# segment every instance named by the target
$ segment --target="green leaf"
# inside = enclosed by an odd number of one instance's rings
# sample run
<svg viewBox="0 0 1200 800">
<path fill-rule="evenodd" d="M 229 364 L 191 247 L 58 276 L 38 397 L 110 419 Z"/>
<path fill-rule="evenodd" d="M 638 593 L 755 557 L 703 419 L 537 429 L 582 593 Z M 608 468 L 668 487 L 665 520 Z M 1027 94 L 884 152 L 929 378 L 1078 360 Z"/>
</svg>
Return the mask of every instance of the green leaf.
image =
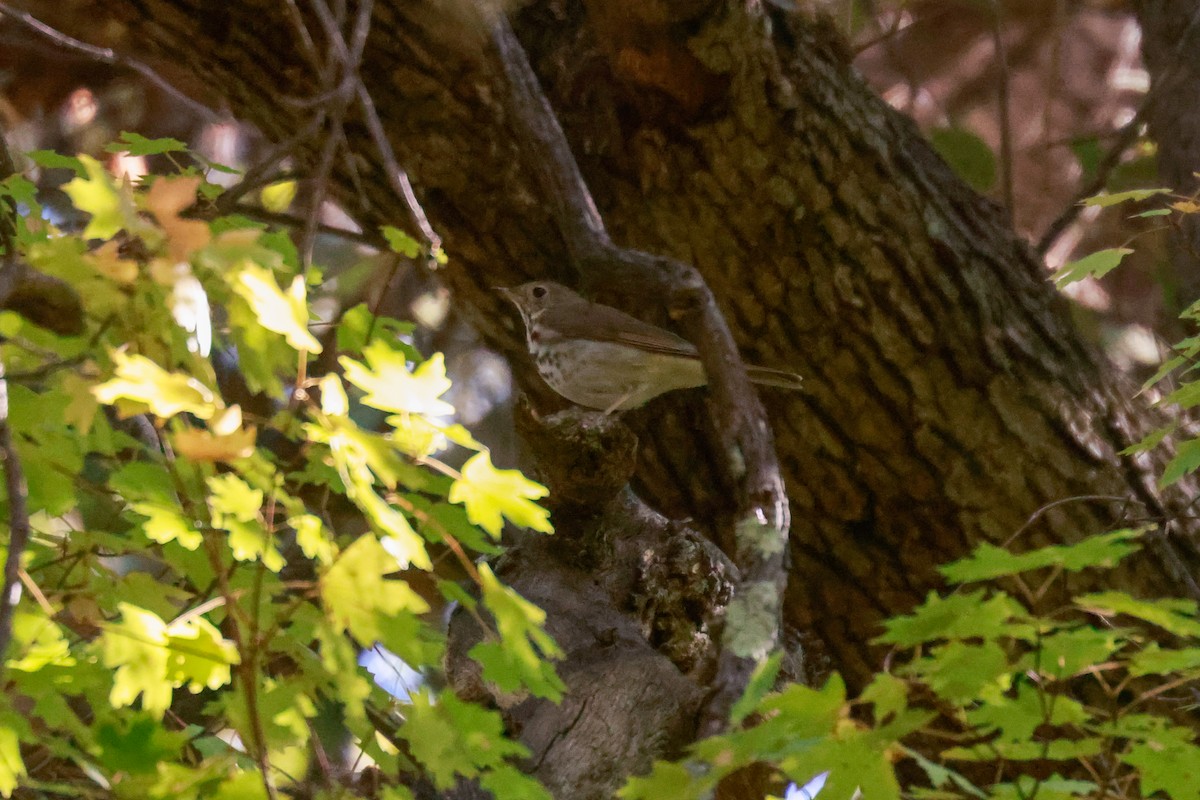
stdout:
<svg viewBox="0 0 1200 800">
<path fill-rule="evenodd" d="M 126 152 L 134 156 L 148 156 L 174 152 L 187 152 L 187 147 L 184 142 L 171 138 L 162 138 L 150 139 L 134 132 L 122 131 L 118 139 L 104 148 L 106 152 L 113 153 Z"/>
<path fill-rule="evenodd" d="M 46 616 L 17 610 L 12 619 L 12 644 L 9 651 L 10 658 L 6 665 L 10 669 L 26 672 L 35 672 L 48 665 L 71 666 L 75 664 L 75 659 L 70 653 L 70 647 L 58 624 Z"/>
<path fill-rule="evenodd" d="M 448 497 L 451 503 L 463 503 L 471 522 L 480 526 L 494 537 L 500 538 L 504 516 L 515 524 L 545 533 L 551 533 L 553 528 L 549 521 L 549 512 L 531 501 L 548 495 L 548 491 L 545 487 L 526 478 L 518 470 L 502 470 L 494 467 L 488 452 L 481 452 L 471 457 L 463 466 L 460 478 L 451 485 Z"/>
<path fill-rule="evenodd" d="M 1176 451 L 1174 455 L 1165 467 L 1159 481 L 1159 486 L 1163 488 L 1171 485 L 1200 467 L 1200 438 L 1185 440 L 1176 444 Z"/>
<path fill-rule="evenodd" d="M 82 235 L 86 239 L 110 239 L 123 229 L 137 230 L 135 211 L 131 194 L 127 189 L 119 190 L 112 178 L 101 163 L 86 155 L 80 155 L 79 160 L 85 169 L 86 177 L 78 176 L 62 186 L 62 191 L 70 197 L 76 208 L 92 216 Z"/>
<path fill-rule="evenodd" d="M 714 781 L 705 779 L 701 774 L 694 774 L 684 764 L 658 761 L 646 777 L 631 777 L 617 795 L 624 800 L 698 800 L 708 796 Z"/>
<path fill-rule="evenodd" d="M 944 750 L 941 757 L 952 760 L 975 761 L 992 761 L 998 758 L 1016 761 L 1037 761 L 1044 760 L 1071 761 L 1098 755 L 1102 749 L 1102 741 L 1097 738 L 1086 738 L 1077 740 L 1055 739 L 1044 742 L 1031 741 L 1019 742 L 997 742 L 986 746 L 956 747 Z"/>
<path fill-rule="evenodd" d="M 19 740 L 16 731 L 6 725 L 0 724 L 0 795 L 6 798 L 11 797 L 18 784 L 20 778 L 24 777 L 27 773 L 19 751 Z"/>
<path fill-rule="evenodd" d="M 782 661 L 782 652 L 776 652 L 767 659 L 756 666 L 747 685 L 746 689 L 732 708 L 730 723 L 736 726 L 740 724 L 745 718 L 751 714 L 768 692 L 773 689 L 779 674 Z"/>
<path fill-rule="evenodd" d="M 167 506 L 149 502 L 136 502 L 129 505 L 131 510 L 147 518 L 142 524 L 142 529 L 148 538 L 155 542 L 162 544 L 175 541 L 188 550 L 196 550 L 203 541 L 203 537 L 182 514 L 178 506 Z"/>
<path fill-rule="evenodd" d="M 1067 263 L 1052 275 L 1052 280 L 1061 288 L 1089 277 L 1093 277 L 1099 279 L 1118 266 L 1125 256 L 1134 251 L 1128 248 L 1112 248 L 1093 253 L 1078 260 Z"/>
<path fill-rule="evenodd" d="M 996 184 L 996 159 L 990 147 L 978 135 L 964 128 L 951 127 L 935 129 L 930 132 L 929 139 L 934 148 L 962 179 L 978 192 L 987 192 Z"/>
<path fill-rule="evenodd" d="M 141 694 L 143 709 L 159 719 L 170 703 L 173 688 L 166 678 L 169 654 L 166 648 L 166 626 L 156 614 L 123 602 L 118 605 L 122 616 L 121 622 L 108 624 L 101 637 L 104 665 L 115 670 L 109 701 L 114 707 L 130 706 Z"/>
<path fill-rule="evenodd" d="M 412 323 L 375 315 L 366 303 L 361 303 L 343 312 L 337 328 L 337 344 L 340 351 L 360 352 L 376 337 L 381 337 L 393 349 L 401 351 L 409 361 L 421 361 L 419 353 L 401 338 L 412 333 L 416 326 Z"/>
<path fill-rule="evenodd" d="M 1174 191 L 1169 188 L 1154 188 L 1150 189 L 1139 189 L 1107 194 L 1096 195 L 1082 201 L 1081 205 L 1088 207 L 1099 207 L 1104 208 L 1132 201 L 1136 202 L 1145 200 L 1156 195 L 1170 194 Z"/>
<path fill-rule="evenodd" d="M 1164 675 L 1176 672 L 1188 672 L 1200 668 L 1200 648 L 1161 649 L 1157 643 L 1152 642 L 1142 650 L 1133 655 L 1128 664 L 1130 675 L 1137 677 L 1148 675 Z"/>
<path fill-rule="evenodd" d="M 968 639 L 1005 635 L 1011 618 L 1024 616 L 1024 609 L 1006 594 L 999 593 L 987 598 L 983 589 L 969 593 L 961 593 L 942 598 L 931 592 L 924 603 L 910 615 L 890 619 L 883 624 L 888 631 L 876 639 L 876 642 L 910 647 L 942 639 Z"/>
<path fill-rule="evenodd" d="M 198 692 L 206 688 L 214 689 L 229 683 L 231 676 L 230 666 L 240 660 L 234 644 L 221 637 L 217 629 L 201 617 L 184 618 L 168 626 L 155 613 L 121 601 L 118 606 L 122 619 L 105 627 L 101 637 L 102 655 L 105 666 L 116 669 L 108 700 L 116 707 L 129 706 L 141 695 L 143 710 L 159 719 L 170 704 L 173 687 L 187 686 L 190 691 Z"/>
<path fill-rule="evenodd" d="M 872 681 L 861 694 L 860 699 L 865 702 L 871 702 L 874 707 L 874 717 L 877 723 L 882 722 L 889 717 L 906 709 L 908 705 L 908 682 L 886 672 L 880 672 L 875 675 Z"/>
<path fill-rule="evenodd" d="M 381 231 L 391 250 L 407 258 L 416 258 L 422 250 L 421 244 L 411 236 L 397 228 L 385 225 L 381 227 Z"/>
<path fill-rule="evenodd" d="M 989 692 L 980 704 L 965 710 L 966 720 L 986 735 L 995 734 L 998 742 L 1028 742 L 1041 725 L 1062 725 L 1081 722 L 1086 719 L 1086 714 L 1078 703 L 1067 697 L 1053 697 L 1047 694 L 1039 694 L 1038 688 L 1022 680 L 1018 685 L 1015 697 L 1003 692 Z"/>
<path fill-rule="evenodd" d="M 1112 568 L 1126 556 L 1141 549 L 1141 543 L 1136 541 L 1153 528 L 1121 529 L 1098 536 L 1092 536 L 1070 545 L 1051 546 L 1019 554 L 1015 554 L 986 542 L 980 544 L 968 557 L 937 568 L 947 579 L 956 583 L 980 582 L 1053 566 L 1072 572 L 1092 567 L 1101 568 Z"/>
<path fill-rule="evenodd" d="M 1076 605 L 1090 612 L 1102 615 L 1125 614 L 1142 620 L 1179 636 L 1194 638 L 1200 637 L 1200 622 L 1197 618 L 1197 604 L 1192 600 L 1169 598 L 1149 601 L 1136 599 L 1122 592 L 1111 591 L 1091 594 L 1075 598 Z"/>
<path fill-rule="evenodd" d="M 1171 727 L 1149 738 L 1144 742 L 1133 744 L 1126 753 L 1120 756 L 1120 760 L 1136 769 L 1139 779 L 1142 797 L 1148 797 L 1160 790 L 1173 800 L 1200 800 L 1200 750 L 1194 742 L 1194 732 L 1187 728 Z"/>
<path fill-rule="evenodd" d="M 510 765 L 500 765 L 486 772 L 480 780 L 481 787 L 489 792 L 492 797 L 508 800 L 553 800 L 553 795 L 532 777 Z"/>
<path fill-rule="evenodd" d="M 369 647 L 381 639 L 381 627 L 389 616 L 402 612 L 421 614 L 429 610 L 428 604 L 403 580 L 386 580 L 385 576 L 400 569 L 400 565 L 373 535 L 363 535 L 348 547 L 325 572 L 320 581 L 322 600 L 332 623 L 338 631 L 348 630 L 360 644 Z"/>
<path fill-rule="evenodd" d="M 505 758 L 527 756 L 528 749 L 504 736 L 504 723 L 498 712 L 460 700 L 451 692 L 441 693 L 436 702 L 424 692 L 412 694 L 412 704 L 407 710 L 406 721 L 398 734 L 409 743 L 413 757 L 424 765 L 437 788 L 444 791 L 455 785 L 457 777 L 474 778 L 483 771 L 505 766 Z"/>
<path fill-rule="evenodd" d="M 487 564 L 480 564 L 479 571 L 483 602 L 496 621 L 500 642 L 481 642 L 471 649 L 469 655 L 483 666 L 483 677 L 505 692 L 513 692 L 523 687 L 536 696 L 549 698 L 557 703 L 566 688 L 547 659 L 562 658 L 562 651 L 544 630 L 545 612 L 523 598 L 512 589 L 501 584 Z"/>
<path fill-rule="evenodd" d="M 1075 675 L 1093 665 L 1102 663 L 1125 645 L 1127 640 L 1123 631 L 1111 629 L 1099 629 L 1087 626 L 1077 628 L 1058 630 L 1043 634 L 1037 641 L 1037 648 L 1023 657 L 1020 662 L 1021 671 L 1035 672 L 1056 679 L 1065 679 Z"/>
<path fill-rule="evenodd" d="M 217 628 L 201 616 L 192 616 L 170 624 L 166 630 L 166 646 L 169 651 L 166 678 L 176 687 L 186 687 L 191 693 L 197 693 L 205 689 L 216 689 L 231 683 L 231 666 L 241 662 L 234 643 L 223 638 Z"/>
<path fill-rule="evenodd" d="M 111 405 L 120 400 L 128 400 L 148 409 L 158 417 L 168 418 L 180 413 L 189 413 L 203 420 L 210 419 L 217 411 L 218 401 L 212 392 L 197 379 L 185 374 L 168 372 L 146 357 L 117 350 L 110 353 L 115 365 L 115 377 L 92 388 L 92 392 L 101 403 Z"/>
<path fill-rule="evenodd" d="M 1004 651 L 995 641 L 987 640 L 980 644 L 967 644 L 957 640 L 933 649 L 930 655 L 916 660 L 905 668 L 905 672 L 920 677 L 940 696 L 954 704 L 965 704 L 980 696 L 985 691 L 1007 688 L 1011 675 L 1011 669 Z"/>
<path fill-rule="evenodd" d="M 157 719 L 147 714 L 143 714 L 101 720 L 95 727 L 96 742 L 100 750 L 96 759 L 109 773 L 122 772 L 134 775 L 155 773 L 160 763 L 176 759 L 188 736 L 180 732 L 167 732 Z"/>
<path fill-rule="evenodd" d="M 71 169 L 78 178 L 85 178 L 88 174 L 88 170 L 79 158 L 64 155 L 48 150 L 35 150 L 26 154 L 32 162 L 45 169 Z"/>
</svg>

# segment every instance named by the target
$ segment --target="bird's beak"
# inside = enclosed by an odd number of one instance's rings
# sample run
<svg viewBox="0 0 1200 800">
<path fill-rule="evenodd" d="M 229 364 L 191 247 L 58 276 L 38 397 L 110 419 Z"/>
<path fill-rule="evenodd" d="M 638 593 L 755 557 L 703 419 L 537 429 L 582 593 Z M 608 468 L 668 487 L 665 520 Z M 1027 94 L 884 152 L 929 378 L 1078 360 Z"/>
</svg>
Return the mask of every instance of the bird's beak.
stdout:
<svg viewBox="0 0 1200 800">
<path fill-rule="evenodd" d="M 493 290 L 510 301 L 515 302 L 516 294 L 512 289 L 505 287 L 492 287 Z"/>
</svg>

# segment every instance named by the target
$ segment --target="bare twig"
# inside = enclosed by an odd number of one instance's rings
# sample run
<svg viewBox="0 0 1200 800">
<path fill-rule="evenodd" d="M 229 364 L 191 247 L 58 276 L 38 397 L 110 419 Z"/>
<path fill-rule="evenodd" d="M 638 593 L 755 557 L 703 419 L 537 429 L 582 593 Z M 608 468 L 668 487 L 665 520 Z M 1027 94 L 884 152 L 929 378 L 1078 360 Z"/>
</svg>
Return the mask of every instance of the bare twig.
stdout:
<svg viewBox="0 0 1200 800">
<path fill-rule="evenodd" d="M 739 511 L 731 539 L 738 544 L 734 560 L 742 572 L 723 624 L 715 679 L 701 715 L 699 734 L 705 736 L 717 733 L 727 725 L 730 708 L 743 692 L 755 667 L 778 645 L 790 514 L 764 409 L 749 382 L 730 331 L 704 279 L 691 264 L 615 245 L 609 237 L 561 128 L 508 21 L 500 14 L 488 21 L 493 45 L 508 80 L 507 106 L 526 166 L 535 171 L 576 269 L 587 282 L 616 286 L 626 282 L 633 287 L 661 291 L 684 331 L 697 346 L 709 380 L 715 424 L 730 475 L 739 486 Z"/>
<path fill-rule="evenodd" d="M 110 49 L 89 44 L 69 36 L 46 24 L 26 12 L 13 9 L 6 3 L 0 2 L 0 15 L 13 21 L 49 40 L 59 46 L 80 52 L 102 63 L 127 69 L 136 72 L 187 107 L 207 122 L 221 118 L 219 114 L 183 93 L 146 64 L 136 59 L 121 55 Z"/>
<path fill-rule="evenodd" d="M 417 198 L 407 174 L 400 166 L 370 94 L 357 71 L 357 65 L 365 47 L 370 19 L 371 0 L 364 0 L 350 45 L 342 37 L 337 21 L 324 0 L 313 0 L 312 4 L 328 40 L 343 64 L 355 67 L 347 72 L 355 76 L 356 94 L 369 134 L 383 163 L 385 174 L 393 190 L 404 202 L 409 213 L 409 222 L 425 241 L 431 258 L 442 250 L 441 237 L 435 232 Z"/>
</svg>

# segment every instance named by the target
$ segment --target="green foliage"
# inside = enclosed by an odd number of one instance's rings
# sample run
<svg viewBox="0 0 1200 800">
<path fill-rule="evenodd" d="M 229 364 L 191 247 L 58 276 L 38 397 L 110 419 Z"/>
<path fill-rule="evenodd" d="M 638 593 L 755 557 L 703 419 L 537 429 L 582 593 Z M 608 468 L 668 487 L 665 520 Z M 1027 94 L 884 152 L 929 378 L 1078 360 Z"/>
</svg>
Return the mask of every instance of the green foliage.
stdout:
<svg viewBox="0 0 1200 800">
<path fill-rule="evenodd" d="M 508 797 L 548 798 L 545 790 L 510 763 L 528 752 L 506 736 L 499 714 L 427 686 L 404 700 L 387 696 L 357 663 L 359 651 L 383 644 L 421 673 L 437 673 L 446 647 L 440 616 L 416 585 L 447 584 L 489 627 L 476 653 L 485 678 L 503 690 L 559 699 L 564 689 L 551 662 L 561 654 L 544 629 L 544 615 L 473 560 L 471 550 L 494 554 L 504 520 L 550 534 L 548 514 L 534 502 L 547 491 L 514 471 L 495 469 L 488 452 L 463 427 L 445 421 L 455 410 L 441 398 L 450 387 L 441 355 L 423 358 L 406 339 L 411 324 L 376 317 L 364 305 L 346 312 L 332 343 L 311 331 L 310 286 L 288 237 L 232 216 L 200 221 L 220 188 L 204 180 L 205 165 L 176 141 L 125 134 L 109 149 L 201 163 L 136 184 L 112 178 L 96 160 L 35 153 L 35 162 L 75 173 L 62 189 L 89 221 L 81 233 L 62 232 L 43 220 L 30 184 L 19 176 L 0 183 L 0 192 L 27 205 L 32 213 L 18 222 L 18 243 L 31 266 L 75 285 L 85 306 L 87 331 L 80 337 L 58 337 L 9 312 L 0 315 L 0 355 L 9 375 L 10 424 L 27 477 L 34 534 L 22 567 L 29 588 L 20 599 L 5 665 L 6 694 L 0 701 L 0 797 L 24 788 L 46 795 L 166 798 L 237 798 L 277 796 L 305 778 L 321 719 L 342 716 L 351 741 L 379 767 L 380 797 L 412 797 L 405 786 L 420 775 L 442 787 L 472 778 Z M 250 419 L 219 387 L 216 368 L 175 318 L 184 286 L 198 286 L 223 313 L 220 345 L 235 348 L 248 386 L 277 399 L 275 416 Z M 344 374 L 313 375 L 312 356 L 334 345 Z M 453 559 L 477 581 L 473 589 L 449 582 L 434 566 Z M 474 451 L 460 472 L 438 458 L 451 445 Z M 361 426 L 363 405 L 388 412 L 379 429 Z M 285 208 L 294 189 L 269 191 L 263 202 Z M 417 245 L 394 230 L 388 240 L 406 253 Z"/>
<path fill-rule="evenodd" d="M 978 192 L 988 192 L 996 183 L 997 167 L 996 158 L 991 149 L 978 135 L 964 128 L 955 127 L 933 129 L 929 134 L 930 141 L 934 148 L 959 176 Z"/>
<path fill-rule="evenodd" d="M 1083 595 L 1066 604 L 1048 601 L 1054 586 L 1072 572 L 1110 570 L 1141 549 L 1151 529 L 1125 529 L 1063 545 L 1018 553 L 986 543 L 941 571 L 958 586 L 947 594 L 933 594 L 909 614 L 889 620 L 877 642 L 892 646 L 889 671 L 879 673 L 855 700 L 835 675 L 821 690 L 796 685 L 769 691 L 778 663 L 771 661 L 759 671 L 735 711 L 733 731 L 695 744 L 683 763 L 657 763 L 649 775 L 631 780 L 620 795 L 627 800 L 709 798 L 723 779 L 752 764 L 771 764 L 780 781 L 802 785 L 822 774 L 821 800 L 972 797 L 987 800 L 1159 796 L 1173 800 L 1195 800 L 1200 753 L 1194 728 L 1181 726 L 1176 719 L 1191 700 L 1164 700 L 1162 686 L 1182 686 L 1200 677 L 1200 630 L 1195 602 L 1179 600 L 1142 600 L 1116 590 Z M 895 763 L 911 762 L 926 777 L 923 783 L 900 788 Z"/>
</svg>

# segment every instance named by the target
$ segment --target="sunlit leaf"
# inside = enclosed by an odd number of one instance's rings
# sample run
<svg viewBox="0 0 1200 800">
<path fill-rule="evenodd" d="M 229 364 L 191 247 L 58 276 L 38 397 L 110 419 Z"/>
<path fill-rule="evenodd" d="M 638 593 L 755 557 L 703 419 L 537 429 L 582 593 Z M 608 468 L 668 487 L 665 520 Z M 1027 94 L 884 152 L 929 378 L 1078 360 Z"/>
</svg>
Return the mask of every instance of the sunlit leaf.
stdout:
<svg viewBox="0 0 1200 800">
<path fill-rule="evenodd" d="M 460 477 L 451 487 L 448 497 L 451 503 L 464 503 L 471 522 L 481 526 L 494 537 L 500 537 L 504 517 L 515 524 L 545 533 L 553 532 L 548 511 L 531 501 L 548 495 L 548 491 L 545 487 L 526 478 L 518 470 L 504 470 L 493 467 L 489 452 L 481 452 L 471 457 L 463 466 Z"/>
<path fill-rule="evenodd" d="M 111 239 L 119 230 L 135 227 L 136 215 L 132 201 L 132 195 L 128 188 L 119 189 L 111 176 L 100 162 L 87 155 L 80 155 L 79 160 L 86 172 L 86 177 L 78 176 L 62 186 L 62 191 L 69 196 L 76 208 L 92 216 L 82 235 L 87 239 Z"/>
<path fill-rule="evenodd" d="M 129 509 L 148 518 L 141 526 L 148 538 L 161 544 L 175 541 L 187 550 L 196 550 L 203 541 L 203 537 L 182 514 L 178 505 L 165 505 L 148 501 L 131 503 Z"/>
<path fill-rule="evenodd" d="M 235 405 L 216 413 L 210 422 L 207 430 L 189 427 L 175 432 L 172 439 L 177 453 L 193 461 L 218 462 L 230 462 L 250 456 L 254 450 L 257 433 L 256 426 L 241 427 L 242 419 L 240 408 Z"/>
<path fill-rule="evenodd" d="M 386 618 L 403 611 L 418 614 L 429 611 L 428 603 L 415 593 L 405 581 L 388 579 L 384 576 L 398 571 L 402 566 L 380 543 L 372 534 L 360 537 L 337 557 L 321 578 L 321 593 L 327 613 L 338 630 L 348 630 L 361 645 L 369 646 L 380 640 L 380 626 Z"/>
<path fill-rule="evenodd" d="M 105 666 L 115 669 L 109 700 L 116 707 L 129 706 L 141 695 L 143 709 L 157 718 L 161 716 L 170 704 L 173 687 L 166 677 L 170 654 L 166 647 L 166 625 L 156 614 L 123 602 L 119 604 L 122 619 L 108 626 L 100 638 Z"/>
<path fill-rule="evenodd" d="M 453 406 L 438 398 L 452 386 L 446 376 L 442 354 L 436 354 L 413 370 L 408 369 L 406 356 L 379 341 L 370 343 L 364 351 L 367 365 L 346 357 L 340 359 L 347 380 L 365 392 L 362 402 L 366 405 L 386 411 L 435 416 L 449 415 L 454 412 Z"/>
<path fill-rule="evenodd" d="M 188 375 L 169 372 L 143 356 L 118 350 L 111 353 L 115 366 L 115 377 L 92 388 L 92 392 L 101 403 L 111 405 L 120 400 L 129 400 L 147 408 L 152 413 L 164 419 L 180 413 L 189 413 L 201 419 L 209 419 L 216 413 L 219 402 L 212 392 L 197 379 Z"/>
<path fill-rule="evenodd" d="M 19 780 L 27 774 L 19 749 L 19 741 L 16 731 L 0 723 L 0 796 L 11 797 L 18 784 Z"/>
<path fill-rule="evenodd" d="M 272 272 L 268 269 L 247 261 L 241 265 L 232 288 L 245 300 L 255 313 L 260 324 L 266 329 L 282 335 L 292 348 L 315 354 L 322 351 L 321 345 L 307 329 L 308 313 L 304 278 L 296 275 L 286 295 L 279 287 Z"/>
<path fill-rule="evenodd" d="M 548 659 L 562 658 L 562 651 L 544 630 L 545 612 L 499 582 L 487 564 L 480 564 L 479 572 L 484 605 L 495 619 L 500 638 L 500 642 L 483 642 L 472 648 L 469 655 L 483 666 L 483 677 L 509 693 L 524 687 L 535 695 L 558 701 L 566 689 Z"/>
<path fill-rule="evenodd" d="M 1139 189 L 1107 194 L 1100 194 L 1083 200 L 1080 204 L 1090 207 L 1108 207 L 1132 201 L 1136 202 L 1145 200 L 1156 195 L 1171 194 L 1173 190 L 1169 188 L 1151 188 L 1149 189 Z"/>
<path fill-rule="evenodd" d="M 293 180 L 276 182 L 264 187 L 260 193 L 260 199 L 264 208 L 271 212 L 282 213 L 290 207 L 297 191 L 297 182 Z"/>
<path fill-rule="evenodd" d="M 1125 256 L 1134 251 L 1128 248 L 1112 248 L 1093 253 L 1078 260 L 1067 263 L 1052 275 L 1052 280 L 1061 288 L 1089 277 L 1100 278 L 1118 266 Z"/>
<path fill-rule="evenodd" d="M 403 231 L 393 226 L 384 226 L 380 229 L 391 250 L 408 258 L 416 258 L 422 250 L 420 243 Z"/>
</svg>

